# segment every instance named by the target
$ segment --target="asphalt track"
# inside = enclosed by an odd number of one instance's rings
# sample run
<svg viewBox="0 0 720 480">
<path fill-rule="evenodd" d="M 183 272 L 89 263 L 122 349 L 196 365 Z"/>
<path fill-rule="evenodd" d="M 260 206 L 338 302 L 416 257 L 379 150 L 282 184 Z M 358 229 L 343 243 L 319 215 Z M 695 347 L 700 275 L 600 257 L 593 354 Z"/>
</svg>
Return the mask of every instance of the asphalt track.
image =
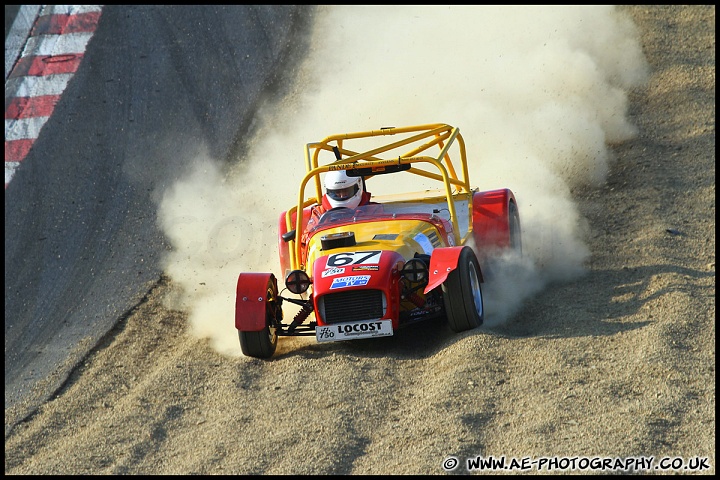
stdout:
<svg viewBox="0 0 720 480">
<path fill-rule="evenodd" d="M 5 391 L 6 429 L 29 414 L 63 384 L 72 370 L 116 323 L 125 317 L 160 279 L 160 258 L 168 245 L 156 223 L 156 203 L 165 188 L 181 175 L 202 144 L 214 158 L 230 158 L 252 131 L 255 110 L 260 103 L 282 90 L 283 80 L 292 75 L 292 62 L 303 54 L 302 34 L 313 16 L 311 7 L 266 5 L 254 6 L 111 6 L 103 6 L 102 15 L 79 68 L 5 192 Z M 18 7 L 6 6 L 6 35 Z M 16 417 L 8 419 L 8 407 L 15 407 Z"/>
</svg>

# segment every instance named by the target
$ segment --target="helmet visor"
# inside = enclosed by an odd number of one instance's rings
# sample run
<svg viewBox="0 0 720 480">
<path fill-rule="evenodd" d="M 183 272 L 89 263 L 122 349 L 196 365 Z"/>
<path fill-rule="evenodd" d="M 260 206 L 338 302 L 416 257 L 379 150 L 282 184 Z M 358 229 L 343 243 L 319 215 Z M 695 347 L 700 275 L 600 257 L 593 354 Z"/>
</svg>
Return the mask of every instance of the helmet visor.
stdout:
<svg viewBox="0 0 720 480">
<path fill-rule="evenodd" d="M 345 188 L 339 189 L 327 189 L 327 196 L 336 201 L 343 201 L 348 199 L 354 196 L 359 190 L 359 186 L 356 184 Z"/>
</svg>

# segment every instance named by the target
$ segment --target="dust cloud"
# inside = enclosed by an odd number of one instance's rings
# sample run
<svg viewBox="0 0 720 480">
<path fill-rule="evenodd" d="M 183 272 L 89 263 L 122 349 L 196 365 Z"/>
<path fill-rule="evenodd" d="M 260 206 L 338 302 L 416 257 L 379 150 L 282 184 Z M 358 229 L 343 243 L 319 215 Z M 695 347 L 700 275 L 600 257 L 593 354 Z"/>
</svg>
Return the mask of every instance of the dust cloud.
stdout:
<svg viewBox="0 0 720 480">
<path fill-rule="evenodd" d="M 483 190 L 508 187 L 516 194 L 521 218 L 524 255 L 501 255 L 492 266 L 493 276 L 484 286 L 487 327 L 497 326 L 511 317 L 528 297 L 537 294 L 550 282 L 571 280 L 582 274 L 589 252 L 584 240 L 585 223 L 571 197 L 571 189 L 604 184 L 613 158 L 609 147 L 633 137 L 637 132 L 627 117 L 628 91 L 646 80 L 647 67 L 633 22 L 614 6 L 547 7 L 509 6 L 345 6 L 319 6 L 310 49 L 298 76 L 294 95 L 259 112 L 260 132 L 229 175 L 221 173 L 220 159 L 198 157 L 194 172 L 167 191 L 160 205 L 159 219 L 174 248 L 166 259 L 166 272 L 181 289 L 173 306 L 189 312 L 192 334 L 208 339 L 221 354 L 241 356 L 234 321 L 234 291 L 239 272 L 272 272 L 281 279 L 277 251 L 277 222 L 279 213 L 295 203 L 298 182 L 304 171 L 303 145 L 331 134 L 397 126 L 444 123 L 459 127 L 467 146 L 471 183 Z"/>
</svg>

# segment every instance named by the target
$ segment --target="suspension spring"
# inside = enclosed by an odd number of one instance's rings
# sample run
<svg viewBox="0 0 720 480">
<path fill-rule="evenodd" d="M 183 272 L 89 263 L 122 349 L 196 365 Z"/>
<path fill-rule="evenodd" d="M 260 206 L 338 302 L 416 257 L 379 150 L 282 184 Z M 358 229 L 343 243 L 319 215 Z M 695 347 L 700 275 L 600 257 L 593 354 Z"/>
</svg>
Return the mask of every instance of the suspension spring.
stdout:
<svg viewBox="0 0 720 480">
<path fill-rule="evenodd" d="M 405 298 L 410 301 L 415 305 L 418 307 L 423 307 L 426 303 L 424 299 L 414 291 L 411 291 L 405 295 Z"/>
<path fill-rule="evenodd" d="M 295 316 L 288 329 L 289 332 L 293 332 L 297 326 L 302 324 L 308 317 L 312 312 L 314 308 L 311 300 L 310 300 L 302 306 L 300 310 Z"/>
</svg>

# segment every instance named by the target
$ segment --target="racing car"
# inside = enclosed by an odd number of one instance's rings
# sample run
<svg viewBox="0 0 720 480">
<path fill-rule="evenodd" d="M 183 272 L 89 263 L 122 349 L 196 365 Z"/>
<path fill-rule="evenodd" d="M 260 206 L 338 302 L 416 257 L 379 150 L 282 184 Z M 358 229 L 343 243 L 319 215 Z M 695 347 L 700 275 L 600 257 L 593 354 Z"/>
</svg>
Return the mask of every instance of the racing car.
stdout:
<svg viewBox="0 0 720 480">
<path fill-rule="evenodd" d="M 489 257 L 509 248 L 522 252 L 520 220 L 516 197 L 509 188 L 481 191 L 469 183 L 465 143 L 457 127 L 442 123 L 402 127 L 384 127 L 376 130 L 332 135 L 305 146 L 305 174 L 300 180 L 296 203 L 280 213 L 278 221 L 278 251 L 283 290 L 274 273 L 239 273 L 236 290 L 235 323 L 243 355 L 263 359 L 272 357 L 281 336 L 314 336 L 318 343 L 390 336 L 415 322 L 436 318 L 444 319 L 452 331 L 461 332 L 479 327 L 484 319 L 482 284 L 484 279 L 482 266 Z M 366 192 L 369 185 L 386 185 L 383 195 L 372 195 L 372 202 L 352 208 L 330 208 L 316 216 L 324 195 L 321 177 L 340 170 L 349 178 L 359 177 Z M 293 319 L 285 322 L 286 304 L 293 304 Z M 401 191 L 403 183 L 414 187 Z M 413 176 L 410 182 L 400 180 Z M 430 188 L 413 189 L 420 185 Z"/>
</svg>

